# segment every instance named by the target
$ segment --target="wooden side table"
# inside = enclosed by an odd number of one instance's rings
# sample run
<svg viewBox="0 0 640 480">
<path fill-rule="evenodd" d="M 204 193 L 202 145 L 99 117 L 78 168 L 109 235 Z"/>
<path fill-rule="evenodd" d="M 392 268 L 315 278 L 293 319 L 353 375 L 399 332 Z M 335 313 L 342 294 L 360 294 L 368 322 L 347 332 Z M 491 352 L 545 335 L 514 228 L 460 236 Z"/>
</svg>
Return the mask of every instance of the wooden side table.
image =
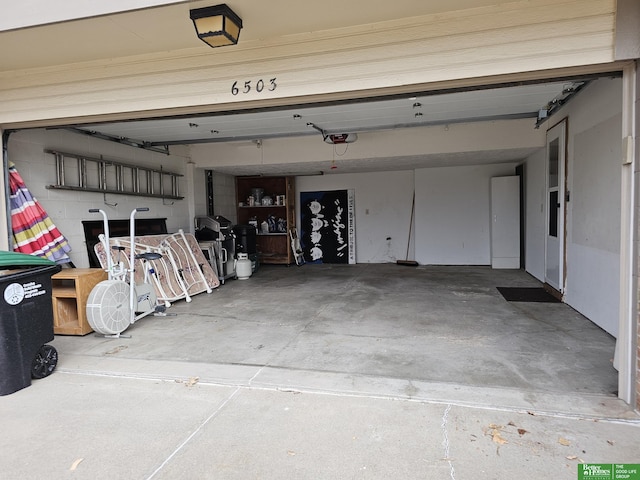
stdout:
<svg viewBox="0 0 640 480">
<path fill-rule="evenodd" d="M 86 318 L 86 303 L 89 295 L 96 284 L 107 279 L 107 274 L 104 270 L 96 268 L 66 268 L 52 276 L 52 297 L 54 330 L 54 334 L 77 335 L 85 335 L 93 331 Z"/>
</svg>

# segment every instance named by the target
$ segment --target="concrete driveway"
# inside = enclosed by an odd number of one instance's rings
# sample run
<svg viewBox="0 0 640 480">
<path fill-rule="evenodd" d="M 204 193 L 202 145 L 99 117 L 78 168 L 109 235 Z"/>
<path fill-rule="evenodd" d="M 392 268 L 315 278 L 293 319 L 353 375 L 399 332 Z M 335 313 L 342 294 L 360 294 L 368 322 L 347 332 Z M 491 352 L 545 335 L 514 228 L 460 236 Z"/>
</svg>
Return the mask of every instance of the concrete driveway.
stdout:
<svg viewBox="0 0 640 480">
<path fill-rule="evenodd" d="M 408 267 L 393 265 L 307 266 L 299 267 L 263 266 L 247 281 L 230 280 L 211 294 L 196 295 L 191 303 L 177 302 L 168 310 L 176 316 L 143 318 L 125 332 L 132 338 L 107 339 L 93 334 L 82 337 L 55 337 L 61 361 L 54 374 L 0 400 L 3 429 L 0 466 L 4 478 L 251 479 L 408 478 L 412 479 L 533 478 L 576 479 L 579 463 L 640 463 L 640 417 L 615 396 L 617 374 L 611 365 L 615 340 L 565 304 L 508 302 L 496 291 L 496 286 L 540 286 L 536 280 L 521 271 L 496 271 L 486 267 Z"/>
</svg>

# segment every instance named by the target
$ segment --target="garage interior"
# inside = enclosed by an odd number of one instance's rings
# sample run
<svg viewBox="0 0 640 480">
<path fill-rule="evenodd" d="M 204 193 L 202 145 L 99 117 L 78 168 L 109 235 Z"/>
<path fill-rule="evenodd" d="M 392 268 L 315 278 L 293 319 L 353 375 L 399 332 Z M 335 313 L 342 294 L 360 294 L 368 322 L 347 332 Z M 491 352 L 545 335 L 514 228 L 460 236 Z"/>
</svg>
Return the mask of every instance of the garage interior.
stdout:
<svg viewBox="0 0 640 480">
<path fill-rule="evenodd" d="M 70 257 L 78 269 L 90 266 L 83 223 L 100 219 L 88 210 L 100 208 L 125 224 L 133 208 L 149 207 L 137 217 L 170 232 L 194 232 L 196 217 L 220 215 L 237 224 L 242 217 L 237 179 L 285 177 L 292 179 L 295 226 L 301 230 L 304 193 L 345 191 L 354 193 L 355 263 L 261 264 L 248 280 L 230 278 L 212 291 L 174 302 L 163 316 L 141 318 L 117 339 L 94 334 L 55 335 L 60 360 L 54 374 L 2 399 L 5 414 L 2 469 L 7 477 L 173 478 L 574 478 L 583 462 L 632 462 L 638 450 L 637 224 L 638 6 L 634 0 L 458 0 L 306 3 L 282 0 L 259 3 L 237 0 L 231 5 L 245 22 L 238 45 L 211 49 L 195 37 L 188 10 L 211 5 L 205 1 L 133 0 L 117 3 L 15 4 L 0 25 L 0 120 L 5 171 L 12 162 L 72 247 Z M 147 196 L 108 191 L 59 188 L 60 173 L 52 150 L 171 173 L 178 191 Z M 494 268 L 493 179 L 520 177 L 519 200 L 519 220 L 516 268 Z M 69 186 L 100 174 L 71 160 L 63 176 Z M 509 287 L 554 292 L 540 299 L 506 299 Z M 332 141 L 347 136 L 353 144 Z M 418 266 L 398 264 L 408 258 Z"/>
<path fill-rule="evenodd" d="M 65 126 L 14 132 L 9 138 L 9 155 L 47 208 L 62 215 L 54 220 L 76 245 L 85 241 L 78 223 L 92 217 L 70 205 L 67 193 L 46 188 L 52 183 L 53 161 L 46 148 L 131 159 L 152 165 L 158 162 L 182 173 L 186 157 L 197 164 L 191 177 L 196 215 L 218 214 L 236 221 L 235 176 L 289 175 L 296 177 L 296 197 L 306 188 L 356 188 L 356 237 L 359 242 L 373 235 L 362 234 L 358 221 L 385 202 L 393 204 L 394 220 L 387 211 L 376 223 L 375 237 L 398 237 L 383 258 L 357 244 L 357 266 L 262 266 L 248 282 L 230 281 L 210 295 L 197 296 L 191 304 L 174 304 L 178 317 L 150 318 L 136 325 L 132 340 L 110 340 L 91 335 L 80 338 L 59 336 L 55 343 L 61 354 L 61 369 L 91 370 L 92 359 L 119 359 L 115 374 L 127 358 L 149 375 L 164 375 L 158 369 L 168 362 L 186 375 L 215 383 L 247 382 L 245 375 L 269 372 L 282 388 L 350 390 L 346 383 L 358 378 L 364 393 L 446 400 L 460 387 L 464 393 L 457 400 L 483 392 L 487 404 L 570 412 L 579 404 L 589 413 L 626 416 L 626 409 L 617 403 L 617 373 L 613 366 L 616 317 L 598 301 L 596 314 L 607 319 L 603 326 L 569 304 L 506 302 L 495 288 L 509 286 L 542 286 L 545 278 L 528 237 L 521 238 L 521 270 L 492 270 L 484 239 L 478 256 L 425 257 L 419 235 L 432 228 L 419 221 L 430 212 L 422 207 L 435 201 L 420 192 L 436 191 L 444 173 L 466 171 L 460 187 L 470 189 L 469 176 L 482 178 L 481 203 L 488 200 L 488 177 L 515 174 L 517 165 L 525 165 L 524 175 L 539 175 L 545 130 L 564 116 L 571 105 L 590 110 L 604 98 L 619 97 L 620 73 L 603 74 L 432 93 L 425 95 L 220 114 Z M 386 141 L 407 130 L 431 138 L 431 133 L 476 130 L 493 138 L 495 129 L 507 131 L 516 123 L 513 133 L 530 132 L 522 144 L 509 140 L 510 146 L 479 151 L 467 140 L 453 140 L 464 148 L 420 155 L 341 158 L 335 154 L 379 136 Z M 151 217 L 167 217 L 168 230 L 191 229 L 190 210 L 180 206 L 181 200 L 151 199 Z M 88 208 L 104 207 L 123 219 L 141 200 L 87 192 Z M 321 151 L 322 160 L 313 161 L 313 148 L 307 149 L 311 162 L 264 160 L 271 148 L 279 154 L 291 147 L 287 142 L 303 142 Z M 475 197 L 457 202 L 452 182 L 433 207 L 441 210 L 447 202 L 454 204 L 453 216 Z M 326 145 L 323 135 L 357 132 L 359 139 L 352 145 Z M 522 191 L 524 216 L 527 208 L 544 210 L 537 191 Z M 214 172 L 213 212 L 206 210 L 206 172 Z M 409 234 L 411 187 L 416 191 L 415 231 Z M 420 268 L 406 268 L 394 264 L 405 256 L 420 259 Z M 617 304 L 616 284 L 600 290 Z M 223 367 L 231 376 L 221 378 L 204 365 Z M 87 266 L 81 248 L 73 258 L 77 266 Z M 480 222 L 477 234 L 488 237 L 487 219 Z M 537 172 L 526 167 L 526 158 L 535 158 Z M 391 183 L 399 179 L 400 198 Z M 75 368 L 65 358 L 81 360 Z M 215 139 L 202 137 L 216 129 Z M 212 157 L 224 163 L 206 165 Z M 317 125 L 332 125 L 319 133 Z M 532 226 L 522 219 L 522 231 Z M 133 375 L 126 367 L 121 374 Z"/>
<path fill-rule="evenodd" d="M 243 31 L 243 45 L 212 56 L 204 55 L 190 24 L 179 23 L 158 40 L 157 27 L 171 25 L 193 5 L 179 4 L 87 18 L 26 28 L 18 23 L 5 25 L 0 37 L 17 46 L 2 53 L 8 110 L 16 115 L 4 124 L 5 160 L 12 161 L 74 247 L 70 255 L 78 267 L 88 266 L 81 223 L 90 219 L 88 208 L 106 207 L 114 218 L 124 219 L 140 202 L 140 197 L 54 190 L 56 162 L 47 150 L 56 149 L 178 172 L 183 199 L 149 198 L 150 218 L 166 217 L 168 231 L 193 230 L 194 216 L 214 214 L 237 220 L 234 176 L 245 175 L 290 175 L 296 178 L 296 196 L 305 191 L 344 189 L 356 190 L 356 258 L 362 264 L 391 264 L 410 257 L 422 265 L 491 265 L 489 178 L 514 175 L 517 167 L 524 167 L 520 264 L 526 273 L 547 284 L 547 254 L 546 129 L 565 121 L 567 137 L 564 207 L 564 243 L 556 263 L 565 268 L 557 289 L 567 304 L 616 339 L 620 314 L 621 240 L 626 212 L 618 210 L 624 191 L 620 176 L 621 138 L 627 135 L 621 105 L 628 86 L 621 79 L 625 66 L 610 59 L 611 42 L 605 34 L 615 26 L 614 7 L 593 1 L 576 11 L 569 5 L 498 5 L 480 0 L 467 2 L 461 11 L 449 11 L 445 1 L 427 5 L 407 1 L 402 8 L 380 5 L 363 15 L 350 9 L 338 18 L 322 8 L 313 18 L 300 14 L 300 23 L 254 24 Z M 268 75 L 265 64 L 248 61 L 264 47 L 264 38 L 319 42 L 313 57 L 300 50 L 296 57 L 308 70 L 306 91 L 288 69 Z M 352 25 L 373 25 L 379 32 L 402 31 L 396 42 L 407 47 L 402 84 L 352 86 L 356 69 L 396 62 L 395 54 L 367 29 Z M 488 41 L 486 53 L 502 58 L 494 48 L 512 37 L 519 42 L 506 61 L 515 61 L 536 44 L 537 62 L 508 74 L 489 59 L 476 58 L 473 47 Z M 288 83 L 298 89 L 278 98 L 248 98 L 239 86 L 278 88 Z M 363 38 L 362 65 L 353 65 L 353 53 L 334 39 L 332 31 Z M 324 91 L 318 70 L 328 59 L 321 53 L 326 43 L 332 74 L 347 84 L 334 85 L 335 92 Z M 179 82 L 166 91 L 167 79 L 200 71 L 208 73 L 181 93 Z M 30 33 L 40 33 L 57 45 L 56 55 L 47 54 L 27 40 Z M 98 45 L 68 40 L 80 38 L 88 29 L 119 41 Z M 224 95 L 241 95 L 229 102 L 220 101 L 218 64 L 230 66 L 232 78 L 224 77 Z M 585 24 L 566 41 L 549 35 L 571 21 Z M 324 143 L 323 136 L 357 134 L 357 142 L 337 146 Z M 40 119 L 28 102 L 37 90 L 44 100 Z M 101 63 L 113 58 L 110 79 L 100 80 Z M 523 31 L 521 8 L 539 19 Z M 206 172 L 214 172 L 213 199 L 207 198 Z M 285 44 L 266 42 L 274 61 Z M 242 79 L 231 66 L 238 62 L 251 66 Z M 80 89 L 67 82 L 65 64 L 79 66 L 68 71 Z M 451 35 L 460 41 L 454 45 L 437 43 Z M 152 72 L 147 85 L 138 83 L 136 77 Z M 577 51 L 587 64 L 570 64 Z M 171 52 L 166 59 L 157 55 L 158 48 Z M 283 2 L 271 6 L 275 10 L 293 6 Z M 111 106 L 126 91 L 126 102 Z M 268 15 L 257 6 L 250 15 Z M 448 68 L 451 81 L 438 76 Z M 87 101 L 69 102 L 75 94 Z M 441 46 L 424 52 L 424 44 Z M 633 332 L 624 331 L 625 346 Z M 582 45 L 592 45 L 587 56 Z M 142 21 L 151 14 L 156 22 Z M 79 176 L 72 167 L 67 174 Z"/>
<path fill-rule="evenodd" d="M 617 373 L 613 366 L 615 337 L 566 303 L 507 302 L 496 288 L 514 286 L 541 287 L 545 278 L 537 278 L 524 268 L 512 270 L 492 269 L 483 256 L 478 265 L 458 259 L 423 263 L 418 267 L 398 266 L 391 257 L 378 260 L 357 249 L 357 265 L 261 266 L 248 281 L 229 280 L 212 293 L 196 296 L 192 303 L 176 302 L 170 310 L 178 316 L 143 319 L 130 330 L 132 339 L 109 340 L 97 335 L 55 338 L 63 371 L 89 371 L 103 374 L 198 377 L 202 382 L 233 384 L 248 382 L 298 390 L 325 390 L 446 401 L 471 401 L 507 407 L 624 417 L 628 412 L 617 400 Z M 405 114 L 407 98 L 380 101 L 232 114 L 77 126 L 61 129 L 15 132 L 16 144 L 9 142 L 9 155 L 27 143 L 21 138 L 48 139 L 46 147 L 67 150 L 66 142 L 81 142 L 85 152 L 92 149 L 118 148 L 125 152 L 136 151 L 121 141 L 125 134 L 155 148 L 179 149 L 188 144 L 195 159 L 212 147 L 268 150 L 273 142 L 290 141 L 288 127 L 302 111 L 303 120 L 337 125 L 333 132 L 357 132 L 364 143 L 368 136 L 409 128 L 398 120 Z M 196 194 L 204 196 L 205 172 L 211 169 L 217 186 L 226 178 L 231 186 L 215 192 L 213 212 L 235 220 L 234 176 L 296 173 L 297 196 L 305 182 L 312 186 L 336 177 L 346 188 L 354 177 L 411 178 L 420 199 L 419 171 L 431 190 L 437 186 L 428 179 L 431 171 L 488 168 L 499 175 L 514 173 L 519 159 L 537 155 L 545 147 L 523 146 L 499 150 L 380 159 L 338 160 L 334 170 L 326 162 L 238 164 L 195 169 Z M 544 132 L 553 119 L 539 119 L 540 111 L 565 91 L 572 92 L 560 106 L 585 103 L 591 82 L 595 88 L 619 85 L 618 75 L 610 74 L 599 79 L 595 77 L 463 92 L 447 92 L 410 101 L 425 104 L 426 129 L 455 128 L 456 124 L 477 125 L 525 122 L 537 136 L 536 121 Z M 400 235 L 398 258 L 403 258 L 408 237 L 412 246 L 409 256 L 420 258 L 420 241 L 408 236 L 410 194 L 403 191 L 405 206 L 398 232 L 382 230 L 377 234 Z M 367 192 L 361 183 L 356 188 L 356 237 L 360 239 L 358 221 L 366 206 L 375 212 L 375 201 L 392 201 L 387 191 L 377 192 L 378 183 Z M 131 204 L 124 196 L 106 195 L 106 201 L 91 205 L 125 213 Z M 168 218 L 169 229 L 175 229 L 175 206 L 164 200 L 148 215 Z M 304 124 L 293 136 L 325 147 L 317 131 Z M 197 136 L 214 125 L 222 132 L 228 123 L 229 131 L 221 141 L 205 142 Z M 66 193 L 42 189 L 52 205 Z M 26 169 L 26 178 L 34 177 L 35 167 Z M 574 95 L 572 85 L 584 85 Z M 324 175 L 313 174 L 318 169 L 325 169 Z M 205 204 L 204 198 L 195 198 L 196 203 Z M 79 212 L 79 218 L 93 218 Z"/>
</svg>

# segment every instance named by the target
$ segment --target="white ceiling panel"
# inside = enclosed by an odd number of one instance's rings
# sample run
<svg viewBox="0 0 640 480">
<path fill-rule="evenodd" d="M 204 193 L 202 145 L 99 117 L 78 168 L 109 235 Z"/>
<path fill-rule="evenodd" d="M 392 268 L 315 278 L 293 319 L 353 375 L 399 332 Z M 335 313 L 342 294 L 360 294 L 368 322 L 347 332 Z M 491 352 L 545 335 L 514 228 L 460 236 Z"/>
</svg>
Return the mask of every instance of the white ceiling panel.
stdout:
<svg viewBox="0 0 640 480">
<path fill-rule="evenodd" d="M 321 130 L 329 134 L 358 132 L 462 122 L 492 120 L 502 118 L 536 118 L 539 110 L 551 100 L 560 94 L 569 82 L 552 82 L 554 83 L 526 85 L 376 101 L 363 101 L 324 106 L 302 106 L 284 110 L 274 109 L 248 113 L 244 112 L 192 117 L 106 123 L 81 126 L 83 130 L 157 145 L 204 142 L 221 142 L 307 135 L 319 135 Z"/>
</svg>

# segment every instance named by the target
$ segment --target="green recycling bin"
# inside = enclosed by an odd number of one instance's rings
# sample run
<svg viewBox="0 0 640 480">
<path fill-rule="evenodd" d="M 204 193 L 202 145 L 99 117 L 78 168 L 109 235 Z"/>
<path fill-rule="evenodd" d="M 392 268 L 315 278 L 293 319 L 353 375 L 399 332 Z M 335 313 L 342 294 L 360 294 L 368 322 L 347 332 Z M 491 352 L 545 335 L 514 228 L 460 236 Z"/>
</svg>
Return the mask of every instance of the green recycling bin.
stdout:
<svg viewBox="0 0 640 480">
<path fill-rule="evenodd" d="M 0 395 L 8 395 L 31 385 L 31 378 L 44 378 L 53 372 L 57 363 L 58 355 L 54 347 L 45 343 L 54 340 L 52 298 L 52 285 L 51 276 L 60 271 L 61 267 L 55 263 L 35 256 L 12 252 L 0 251 L 0 311 Z"/>
</svg>

